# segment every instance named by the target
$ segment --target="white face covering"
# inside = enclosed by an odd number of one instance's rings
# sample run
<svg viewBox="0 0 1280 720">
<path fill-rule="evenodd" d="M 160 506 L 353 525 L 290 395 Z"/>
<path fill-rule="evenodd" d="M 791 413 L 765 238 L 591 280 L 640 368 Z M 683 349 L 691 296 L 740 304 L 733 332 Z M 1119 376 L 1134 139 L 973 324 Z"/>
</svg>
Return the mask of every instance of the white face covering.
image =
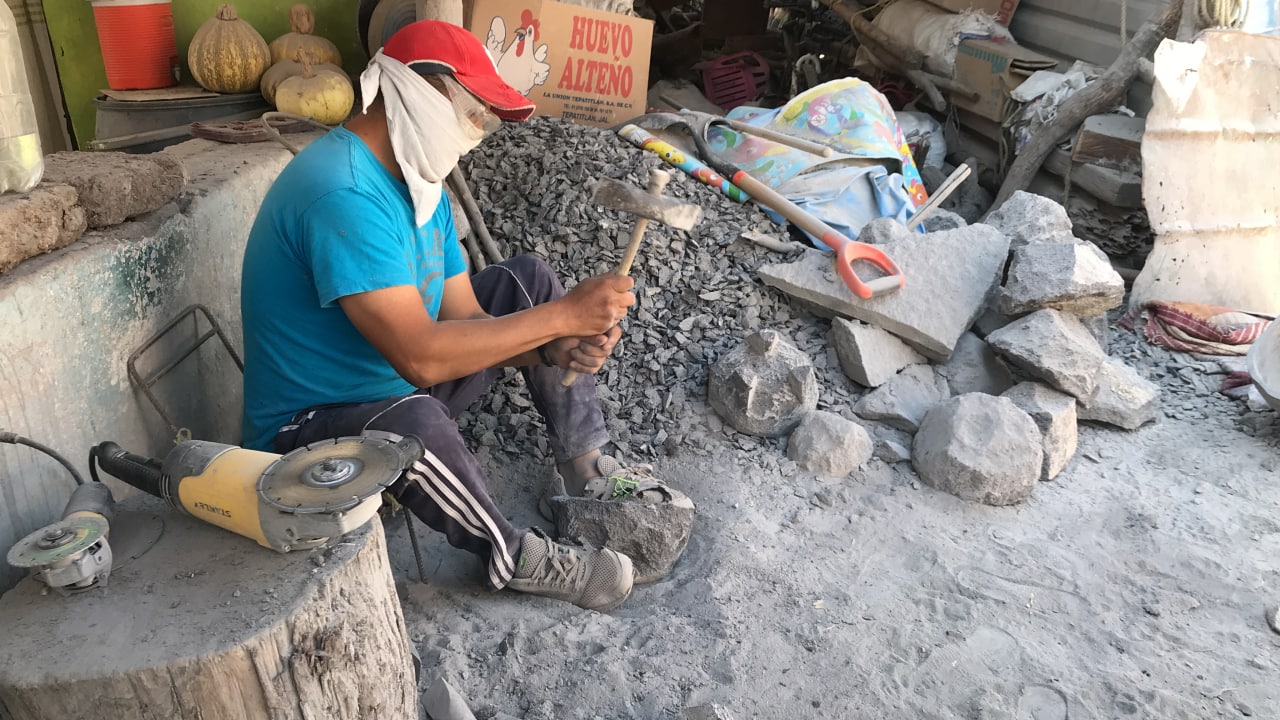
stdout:
<svg viewBox="0 0 1280 720">
<path fill-rule="evenodd" d="M 383 98 L 391 144 L 413 200 L 416 225 L 421 226 L 430 220 L 440 200 L 443 181 L 461 157 L 479 144 L 485 134 L 465 130 L 449 97 L 436 90 L 417 72 L 379 50 L 360 77 L 364 112 L 381 92 Z"/>
</svg>

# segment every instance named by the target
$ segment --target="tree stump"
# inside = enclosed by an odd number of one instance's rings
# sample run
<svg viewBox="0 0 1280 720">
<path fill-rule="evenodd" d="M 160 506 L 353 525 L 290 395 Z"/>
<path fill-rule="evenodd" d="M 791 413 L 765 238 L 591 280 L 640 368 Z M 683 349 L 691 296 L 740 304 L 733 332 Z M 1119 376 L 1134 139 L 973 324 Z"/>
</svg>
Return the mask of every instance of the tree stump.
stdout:
<svg viewBox="0 0 1280 720">
<path fill-rule="evenodd" d="M 409 640 L 387 557 L 384 533 L 380 519 L 314 550 L 280 554 L 173 510 L 154 497 L 136 495 L 118 505 L 110 542 L 123 533 L 122 524 L 154 513 L 164 519 L 163 535 L 145 554 L 123 565 L 120 556 L 106 586 L 63 597 L 28 577 L 0 599 L 4 630 L 0 648 L 0 718 L 16 720 L 318 720 L 330 718 L 417 720 L 417 692 Z"/>
</svg>

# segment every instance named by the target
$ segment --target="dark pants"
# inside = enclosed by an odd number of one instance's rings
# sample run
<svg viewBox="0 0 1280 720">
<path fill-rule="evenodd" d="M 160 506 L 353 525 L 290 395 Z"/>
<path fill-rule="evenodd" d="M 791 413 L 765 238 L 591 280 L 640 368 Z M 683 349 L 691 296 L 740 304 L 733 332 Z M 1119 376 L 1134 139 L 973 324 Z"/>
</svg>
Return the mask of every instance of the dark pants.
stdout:
<svg viewBox="0 0 1280 720">
<path fill-rule="evenodd" d="M 501 374 L 500 370 L 490 369 L 405 396 L 367 403 L 323 406 L 302 411 L 274 437 L 275 451 L 283 453 L 318 440 L 371 432 L 394 439 L 415 434 L 426 446 L 424 454 L 389 489 L 401 503 L 431 527 L 445 534 L 452 545 L 488 558 L 488 582 L 495 589 L 504 587 L 513 575 L 525 529 L 512 526 L 489 497 L 485 473 L 466 446 L 453 418 L 472 404 Z M 561 463 L 604 445 L 609 440 L 591 376 L 582 374 L 568 389 L 560 384 L 563 370 L 538 365 L 520 368 L 535 405 L 545 421 L 556 460 Z M 471 279 L 479 304 L 492 316 L 506 315 L 558 298 L 566 292 L 548 265 L 536 256 L 521 256 L 485 269 Z"/>
</svg>

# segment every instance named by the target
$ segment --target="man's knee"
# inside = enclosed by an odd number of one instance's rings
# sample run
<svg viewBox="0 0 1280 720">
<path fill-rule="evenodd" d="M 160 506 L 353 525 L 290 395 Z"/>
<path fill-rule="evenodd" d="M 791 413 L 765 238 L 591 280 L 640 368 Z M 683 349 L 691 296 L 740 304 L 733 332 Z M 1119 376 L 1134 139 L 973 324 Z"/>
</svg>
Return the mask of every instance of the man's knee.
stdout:
<svg viewBox="0 0 1280 720">
<path fill-rule="evenodd" d="M 430 395 L 420 394 L 406 397 L 374 418 L 366 425 L 366 429 L 390 433 L 396 435 L 414 435 L 424 442 L 450 434 L 457 434 L 457 428 L 449 413 L 446 405 Z"/>
<path fill-rule="evenodd" d="M 537 294 L 544 296 L 533 298 L 535 302 L 539 302 L 558 297 L 564 294 L 564 290 L 553 268 L 541 257 L 529 254 L 514 256 L 506 264 L 526 288 L 538 290 Z"/>
</svg>

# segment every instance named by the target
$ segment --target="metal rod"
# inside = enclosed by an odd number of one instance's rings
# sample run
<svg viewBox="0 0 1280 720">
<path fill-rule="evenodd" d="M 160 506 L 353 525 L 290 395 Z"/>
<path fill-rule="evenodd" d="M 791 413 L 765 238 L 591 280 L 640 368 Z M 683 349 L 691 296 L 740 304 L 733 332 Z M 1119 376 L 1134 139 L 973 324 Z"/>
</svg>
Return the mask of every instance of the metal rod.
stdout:
<svg viewBox="0 0 1280 720">
<path fill-rule="evenodd" d="M 401 505 L 401 509 L 406 519 L 406 525 L 412 549 L 417 565 L 420 582 L 427 585 L 426 572 L 425 567 L 413 521 L 413 515 L 407 507 Z"/>
<path fill-rule="evenodd" d="M 459 168 L 455 167 L 450 173 L 450 179 L 453 183 L 454 189 L 470 221 L 482 248 L 488 254 L 491 263 L 501 263 L 504 259 L 501 252 L 489 233 L 477 204 Z"/>
</svg>

